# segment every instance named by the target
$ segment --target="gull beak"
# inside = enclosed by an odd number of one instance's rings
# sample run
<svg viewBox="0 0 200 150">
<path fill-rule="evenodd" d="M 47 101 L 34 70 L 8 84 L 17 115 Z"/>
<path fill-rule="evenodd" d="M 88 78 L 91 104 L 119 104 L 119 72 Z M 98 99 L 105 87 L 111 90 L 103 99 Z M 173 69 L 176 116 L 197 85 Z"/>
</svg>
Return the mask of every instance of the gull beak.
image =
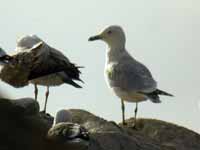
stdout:
<svg viewBox="0 0 200 150">
<path fill-rule="evenodd" d="M 99 35 L 95 35 L 97 36 L 93 36 L 88 39 L 88 41 L 93 41 L 102 39 L 103 38 Z"/>
</svg>

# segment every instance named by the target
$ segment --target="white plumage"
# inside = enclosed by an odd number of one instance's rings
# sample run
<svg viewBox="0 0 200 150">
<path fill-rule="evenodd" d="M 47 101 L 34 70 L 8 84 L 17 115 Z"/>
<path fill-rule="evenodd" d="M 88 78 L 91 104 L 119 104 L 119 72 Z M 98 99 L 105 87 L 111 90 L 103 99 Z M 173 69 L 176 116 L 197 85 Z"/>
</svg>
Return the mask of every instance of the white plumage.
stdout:
<svg viewBox="0 0 200 150">
<path fill-rule="evenodd" d="M 63 122 L 72 122 L 72 114 L 70 113 L 71 112 L 65 109 L 61 109 L 63 110 L 59 110 L 56 114 L 55 120 L 55 124 Z"/>
<path fill-rule="evenodd" d="M 106 80 L 109 86 L 117 96 L 121 99 L 122 107 L 122 112 L 123 124 L 125 124 L 125 120 L 124 109 L 125 111 L 124 101 L 132 102 L 136 102 L 135 117 L 135 126 L 136 122 L 137 106 L 138 102 L 144 101 L 148 99 L 155 103 L 161 102 L 159 96 L 159 95 L 163 95 L 172 96 L 172 95 L 163 91 L 157 89 L 157 83 L 154 79 L 151 73 L 146 66 L 141 63 L 132 57 L 128 52 L 125 47 L 126 39 L 125 34 L 123 30 L 120 26 L 110 26 L 106 28 L 98 35 L 89 38 L 89 41 L 97 40 L 100 39 L 106 42 L 108 45 L 105 69 L 105 74 Z"/>
</svg>

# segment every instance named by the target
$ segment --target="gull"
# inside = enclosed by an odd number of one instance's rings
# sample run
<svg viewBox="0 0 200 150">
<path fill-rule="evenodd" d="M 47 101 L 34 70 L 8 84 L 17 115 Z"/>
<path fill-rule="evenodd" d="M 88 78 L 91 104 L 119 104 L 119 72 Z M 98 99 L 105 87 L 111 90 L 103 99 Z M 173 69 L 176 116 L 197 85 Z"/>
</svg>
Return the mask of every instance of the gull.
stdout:
<svg viewBox="0 0 200 150">
<path fill-rule="evenodd" d="M 75 80 L 83 82 L 80 78 L 80 73 L 79 68 L 82 68 L 78 66 L 77 66 L 69 61 L 69 60 L 64 54 L 52 47 L 47 44 L 41 39 L 35 35 L 25 35 L 20 38 L 17 42 L 17 44 L 16 51 L 23 52 L 25 48 L 26 49 L 27 49 L 40 42 L 44 43 L 43 44 L 37 52 L 37 58 L 34 63 L 35 63 L 33 69 L 34 67 L 35 74 L 38 73 L 45 72 L 49 70 L 53 73 L 52 74 L 44 76 L 43 77 L 34 79 L 29 82 L 33 84 L 34 84 L 35 90 L 35 100 L 37 100 L 38 90 L 37 85 L 47 86 L 47 90 L 45 96 L 45 100 L 44 111 L 42 112 L 46 112 L 47 100 L 48 100 L 49 92 L 49 87 L 52 86 L 58 86 L 65 83 L 73 86 L 76 88 L 80 88 L 82 87 L 73 81 Z"/>
<path fill-rule="evenodd" d="M 105 77 L 108 85 L 121 100 L 122 118 L 122 122 L 125 126 L 125 108 L 124 101 L 130 102 L 134 102 L 136 103 L 134 119 L 134 127 L 136 127 L 136 119 L 138 108 L 138 103 L 144 101 L 148 100 L 148 99 L 154 103 L 161 103 L 159 95 L 174 96 L 157 88 L 157 83 L 154 79 L 151 73 L 145 65 L 138 61 L 129 54 L 125 47 L 126 41 L 125 34 L 121 26 L 115 25 L 111 26 L 107 27 L 101 31 L 98 35 L 90 37 L 88 40 L 91 41 L 97 40 L 101 40 L 107 43 L 108 47 L 106 54 Z"/>
<path fill-rule="evenodd" d="M 43 43 L 42 42 L 38 42 L 40 43 L 35 44 L 31 47 L 27 49 L 24 49 L 24 51 L 10 55 L 5 52 L 1 47 L 0 50 L 0 79 L 10 85 L 16 88 L 18 88 L 26 86 L 29 84 L 29 80 L 44 76 L 53 72 L 50 69 L 49 71 L 36 73 L 36 72 L 34 69 L 34 65 L 33 61 L 38 57 L 34 55 Z"/>
<path fill-rule="evenodd" d="M 51 128 L 49 130 L 47 134 L 47 138 L 50 143 L 56 143 L 52 145 L 63 145 L 63 147 L 68 147 L 65 149 L 71 149 L 75 150 L 78 149 L 78 150 L 87 149 L 89 145 L 90 139 L 88 131 L 83 127 L 78 124 L 69 122 L 62 122 L 56 124 Z"/>
<path fill-rule="evenodd" d="M 71 112 L 65 109 L 63 109 L 59 110 L 56 114 L 55 120 L 55 124 L 62 122 L 72 122 L 72 116 Z"/>
<path fill-rule="evenodd" d="M 87 149 L 87 148 L 89 145 L 89 140 L 90 140 L 88 131 L 82 126 L 76 123 L 72 123 L 72 118 L 71 113 L 67 110 L 63 109 L 59 111 L 58 111 L 56 115 L 56 122 L 54 126 L 50 129 L 49 130 L 47 134 L 47 139 L 52 142 L 62 144 L 70 148 L 67 149 Z"/>
</svg>

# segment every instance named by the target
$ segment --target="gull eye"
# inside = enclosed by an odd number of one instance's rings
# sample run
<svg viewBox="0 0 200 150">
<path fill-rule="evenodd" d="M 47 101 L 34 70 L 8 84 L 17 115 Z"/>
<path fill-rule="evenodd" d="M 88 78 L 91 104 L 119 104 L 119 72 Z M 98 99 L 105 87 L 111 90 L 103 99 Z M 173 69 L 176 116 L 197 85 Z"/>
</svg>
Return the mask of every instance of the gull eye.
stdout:
<svg viewBox="0 0 200 150">
<path fill-rule="evenodd" d="M 111 34 L 112 34 L 112 31 L 110 30 L 106 33 Z"/>
</svg>

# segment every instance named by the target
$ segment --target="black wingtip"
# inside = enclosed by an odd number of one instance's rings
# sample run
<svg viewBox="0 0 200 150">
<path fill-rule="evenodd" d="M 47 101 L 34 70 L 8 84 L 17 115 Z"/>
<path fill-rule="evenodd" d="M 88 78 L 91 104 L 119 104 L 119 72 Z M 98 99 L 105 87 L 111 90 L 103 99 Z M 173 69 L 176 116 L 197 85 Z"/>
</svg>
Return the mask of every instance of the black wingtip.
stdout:
<svg viewBox="0 0 200 150">
<path fill-rule="evenodd" d="M 157 89 L 156 91 L 158 95 L 162 95 L 174 97 L 175 96 L 171 94 L 161 90 Z"/>
<path fill-rule="evenodd" d="M 82 79 L 78 78 L 77 81 L 79 81 L 84 84 L 85 83 Z"/>
<path fill-rule="evenodd" d="M 75 66 L 78 68 L 86 68 L 83 66 Z"/>
<path fill-rule="evenodd" d="M 83 87 L 77 84 L 76 85 L 72 85 L 76 88 L 81 88 L 79 89 L 83 88 Z"/>
<path fill-rule="evenodd" d="M 66 80 L 65 83 L 67 83 L 75 87 L 76 88 L 82 88 L 82 86 L 81 86 L 72 80 Z"/>
</svg>

